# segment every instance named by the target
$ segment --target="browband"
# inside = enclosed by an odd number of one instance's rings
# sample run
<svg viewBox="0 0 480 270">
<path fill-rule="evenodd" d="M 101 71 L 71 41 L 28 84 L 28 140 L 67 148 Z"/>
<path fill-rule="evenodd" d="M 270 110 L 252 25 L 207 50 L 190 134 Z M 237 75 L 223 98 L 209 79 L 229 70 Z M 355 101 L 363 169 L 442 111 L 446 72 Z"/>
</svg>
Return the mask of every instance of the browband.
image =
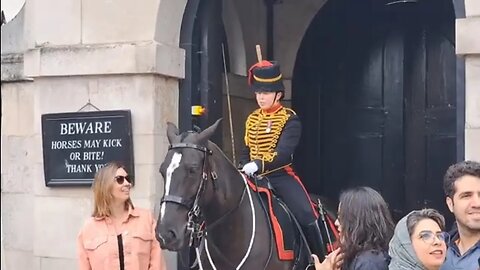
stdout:
<svg viewBox="0 0 480 270">
<path fill-rule="evenodd" d="M 212 151 L 208 149 L 205 147 L 190 143 L 176 143 L 169 146 L 169 151 L 170 149 L 185 148 L 192 148 L 203 152 L 210 155 L 212 154 Z"/>
</svg>

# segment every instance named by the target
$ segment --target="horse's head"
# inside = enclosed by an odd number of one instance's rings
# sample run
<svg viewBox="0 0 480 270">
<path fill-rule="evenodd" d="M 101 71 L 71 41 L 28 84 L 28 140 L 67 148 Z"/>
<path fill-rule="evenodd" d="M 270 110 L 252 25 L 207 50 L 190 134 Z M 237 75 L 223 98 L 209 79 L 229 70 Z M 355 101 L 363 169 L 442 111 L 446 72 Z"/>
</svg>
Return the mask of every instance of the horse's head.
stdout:
<svg viewBox="0 0 480 270">
<path fill-rule="evenodd" d="M 182 249 L 187 243 L 189 239 L 187 229 L 187 223 L 195 217 L 195 212 L 199 206 L 198 204 L 203 200 L 205 196 L 204 192 L 207 180 L 211 177 L 209 174 L 210 170 L 209 157 L 212 153 L 208 146 L 208 140 L 214 133 L 220 121 L 218 120 L 214 124 L 203 131 L 199 133 L 193 132 L 187 132 L 179 135 L 177 127 L 173 123 L 168 123 L 167 131 L 167 135 L 170 145 L 164 161 L 161 165 L 159 170 L 164 179 L 165 187 L 160 210 L 156 231 L 156 236 L 160 243 L 162 248 L 174 251 Z"/>
</svg>

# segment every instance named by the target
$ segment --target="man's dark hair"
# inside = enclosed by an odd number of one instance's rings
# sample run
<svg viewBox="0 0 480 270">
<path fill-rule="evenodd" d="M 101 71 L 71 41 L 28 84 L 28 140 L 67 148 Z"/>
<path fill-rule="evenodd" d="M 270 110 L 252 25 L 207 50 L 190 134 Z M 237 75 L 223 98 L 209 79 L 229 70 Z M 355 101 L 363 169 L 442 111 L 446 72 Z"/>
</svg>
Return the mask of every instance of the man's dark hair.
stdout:
<svg viewBox="0 0 480 270">
<path fill-rule="evenodd" d="M 453 198 L 456 191 L 455 188 L 455 184 L 456 180 L 466 175 L 468 175 L 480 178 L 480 163 L 475 161 L 464 161 L 451 165 L 446 172 L 443 183 L 444 192 L 447 197 Z"/>
</svg>

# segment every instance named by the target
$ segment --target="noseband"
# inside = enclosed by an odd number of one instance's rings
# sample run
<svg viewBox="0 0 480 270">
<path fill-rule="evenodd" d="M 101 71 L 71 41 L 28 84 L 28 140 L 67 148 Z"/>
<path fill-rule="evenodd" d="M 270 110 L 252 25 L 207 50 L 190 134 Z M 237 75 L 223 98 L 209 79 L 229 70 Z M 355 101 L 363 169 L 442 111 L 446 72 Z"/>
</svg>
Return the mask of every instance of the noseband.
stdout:
<svg viewBox="0 0 480 270">
<path fill-rule="evenodd" d="M 168 202 L 178 204 L 188 209 L 188 214 L 187 230 L 191 232 L 190 237 L 189 246 L 198 246 L 199 242 L 203 235 L 201 212 L 200 210 L 199 201 L 205 189 L 206 183 L 208 179 L 208 170 L 211 169 L 208 165 L 208 156 L 212 155 L 212 151 L 205 147 L 196 144 L 188 143 L 176 143 L 170 145 L 168 150 L 177 149 L 182 149 L 186 148 L 193 149 L 203 152 L 204 156 L 202 168 L 202 180 L 196 193 L 194 200 L 182 198 L 182 197 L 174 195 L 165 195 L 161 201 L 161 203 Z M 212 181 L 215 181 L 218 177 L 215 171 L 210 170 L 210 173 Z"/>
</svg>

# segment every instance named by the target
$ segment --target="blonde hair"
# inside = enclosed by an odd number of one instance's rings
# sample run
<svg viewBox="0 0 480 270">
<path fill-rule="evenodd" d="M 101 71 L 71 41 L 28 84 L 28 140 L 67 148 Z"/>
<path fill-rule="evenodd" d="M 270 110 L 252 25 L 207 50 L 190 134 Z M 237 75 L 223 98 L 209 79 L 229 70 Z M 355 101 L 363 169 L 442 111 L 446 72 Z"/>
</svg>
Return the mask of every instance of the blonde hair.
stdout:
<svg viewBox="0 0 480 270">
<path fill-rule="evenodd" d="M 92 216 L 98 218 L 102 218 L 111 216 L 111 210 L 110 205 L 113 199 L 112 192 L 111 194 L 112 187 L 115 182 L 114 178 L 115 178 L 117 170 L 121 168 L 126 171 L 125 167 L 119 163 L 115 162 L 110 162 L 96 172 L 92 188 L 94 195 L 94 207 L 93 211 Z M 125 209 L 134 208 L 133 204 L 130 198 L 125 202 Z"/>
</svg>

